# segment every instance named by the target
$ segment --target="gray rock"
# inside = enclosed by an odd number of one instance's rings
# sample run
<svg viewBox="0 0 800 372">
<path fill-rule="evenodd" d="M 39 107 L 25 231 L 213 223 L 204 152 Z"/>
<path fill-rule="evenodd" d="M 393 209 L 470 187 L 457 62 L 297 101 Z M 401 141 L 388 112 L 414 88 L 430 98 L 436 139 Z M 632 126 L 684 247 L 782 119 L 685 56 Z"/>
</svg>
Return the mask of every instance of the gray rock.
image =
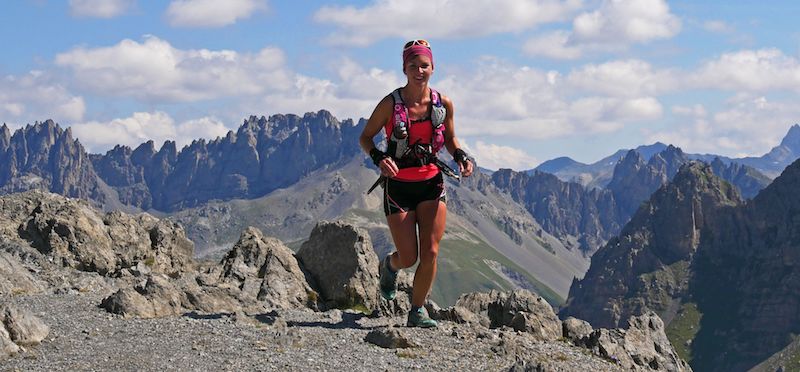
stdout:
<svg viewBox="0 0 800 372">
<path fill-rule="evenodd" d="M 592 350 L 595 354 L 613 361 L 627 369 L 643 369 L 667 371 L 691 371 L 691 367 L 679 357 L 667 338 L 664 329 L 663 321 L 653 312 L 649 312 L 640 316 L 630 318 L 628 329 L 597 329 L 581 340 L 582 344 Z"/>
<path fill-rule="evenodd" d="M 541 297 L 526 290 L 516 290 L 505 298 L 498 299 L 488 305 L 487 313 L 491 322 L 490 326 L 494 328 L 504 326 L 510 326 L 516 330 L 530 333 L 542 340 L 557 340 L 562 336 L 561 323 L 550 305 Z"/>
<path fill-rule="evenodd" d="M 20 347 L 12 341 L 8 332 L 4 327 L 0 327 L 0 361 L 12 355 L 16 354 L 20 351 Z"/>
<path fill-rule="evenodd" d="M 155 312 L 151 302 L 141 294 L 132 288 L 124 288 L 119 290 L 110 296 L 102 300 L 100 306 L 109 312 L 121 315 L 126 318 L 138 317 L 139 318 L 151 318 L 155 317 Z"/>
<path fill-rule="evenodd" d="M 373 249 L 369 234 L 365 230 L 343 222 L 320 222 L 313 230 L 308 240 L 301 247 L 297 253 L 297 257 L 311 277 L 323 300 L 335 307 L 352 307 L 362 306 L 371 310 L 377 309 L 379 304 L 378 273 L 378 259 Z"/>
<path fill-rule="evenodd" d="M 7 233 L 10 238 L 25 241 L 50 260 L 64 266 L 84 271 L 98 272 L 103 275 L 121 275 L 123 270 L 133 267 L 141 267 L 142 262 L 153 271 L 176 275 L 186 270 L 193 262 L 193 243 L 187 239 L 182 228 L 172 222 L 161 220 L 146 214 L 135 216 L 114 212 L 104 215 L 85 201 L 66 198 L 62 196 L 40 191 L 30 191 L 25 193 L 2 196 L 0 204 L 0 231 Z"/>
<path fill-rule="evenodd" d="M 139 291 L 148 301 L 152 305 L 154 317 L 174 316 L 182 313 L 182 294 L 166 277 L 159 275 L 151 275 L 148 279 L 145 285 Z"/>
<path fill-rule="evenodd" d="M 32 276 L 27 268 L 13 256 L 5 252 L 0 251 L 0 295 L 5 294 L 17 294 L 24 293 L 29 294 L 38 292 L 43 289 L 41 284 Z"/>
<path fill-rule="evenodd" d="M 268 308 L 293 308 L 306 306 L 315 307 L 318 297 L 317 293 L 310 287 L 291 250 L 277 239 L 265 237 L 258 228 L 250 227 L 242 232 L 241 237 L 221 263 L 223 268 L 220 277 L 220 283 L 241 291 L 240 299 L 248 301 L 259 301 L 264 302 Z"/>
<path fill-rule="evenodd" d="M 38 345 L 49 334 L 49 327 L 38 318 L 30 313 L 21 311 L 13 307 L 7 306 L 3 306 L 0 310 L 0 319 L 5 329 L 8 333 L 10 340 L 20 346 L 31 346 Z"/>
<path fill-rule="evenodd" d="M 562 329 L 563 337 L 574 342 L 578 341 L 592 333 L 593 329 L 591 325 L 587 322 L 583 320 L 572 317 L 568 317 L 568 318 L 562 321 Z"/>
<path fill-rule="evenodd" d="M 400 331 L 396 328 L 390 327 L 388 328 L 381 328 L 370 331 L 365 337 L 364 341 L 374 344 L 383 348 L 397 349 L 398 348 L 414 348 L 419 346 Z"/>
</svg>

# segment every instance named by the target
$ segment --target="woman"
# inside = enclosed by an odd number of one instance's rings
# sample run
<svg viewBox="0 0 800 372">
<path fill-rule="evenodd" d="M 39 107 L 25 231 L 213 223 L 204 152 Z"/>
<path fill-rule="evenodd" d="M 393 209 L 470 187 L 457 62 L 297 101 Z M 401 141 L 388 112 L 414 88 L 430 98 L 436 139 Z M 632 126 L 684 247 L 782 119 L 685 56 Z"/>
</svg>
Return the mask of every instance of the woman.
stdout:
<svg viewBox="0 0 800 372">
<path fill-rule="evenodd" d="M 419 264 L 415 273 L 411 303 L 412 307 L 406 324 L 411 327 L 434 327 L 438 324 L 428 316 L 423 306 L 436 274 L 439 244 L 444 233 L 446 217 L 445 192 L 442 172 L 436 164 L 436 154 L 443 145 L 453 156 L 463 177 L 473 173 L 473 163 L 460 147 L 455 135 L 452 101 L 429 87 L 428 83 L 434 70 L 432 51 L 428 42 L 424 40 L 412 40 L 405 44 L 403 51 L 403 71 L 407 78 L 406 85 L 383 98 L 378 104 L 368 121 L 360 137 L 360 145 L 370 156 L 386 180 L 384 185 L 384 212 L 397 250 L 381 261 L 380 272 L 381 293 L 385 299 L 390 300 L 395 296 L 397 270 L 413 266 L 419 258 Z M 375 146 L 373 139 L 383 128 L 388 142 L 387 152 L 380 151 Z"/>
</svg>

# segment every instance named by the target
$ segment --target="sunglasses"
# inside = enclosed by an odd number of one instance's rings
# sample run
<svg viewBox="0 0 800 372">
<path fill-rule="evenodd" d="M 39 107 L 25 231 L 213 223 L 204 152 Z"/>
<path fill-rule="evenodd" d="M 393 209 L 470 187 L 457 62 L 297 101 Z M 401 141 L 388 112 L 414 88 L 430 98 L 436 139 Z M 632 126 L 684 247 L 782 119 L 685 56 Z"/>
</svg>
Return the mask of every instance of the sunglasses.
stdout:
<svg viewBox="0 0 800 372">
<path fill-rule="evenodd" d="M 415 45 L 418 45 L 423 46 L 429 49 L 431 49 L 431 47 L 428 41 L 423 39 L 415 39 L 417 40 L 412 40 L 407 42 L 404 46 L 404 50 L 408 49 Z"/>
</svg>

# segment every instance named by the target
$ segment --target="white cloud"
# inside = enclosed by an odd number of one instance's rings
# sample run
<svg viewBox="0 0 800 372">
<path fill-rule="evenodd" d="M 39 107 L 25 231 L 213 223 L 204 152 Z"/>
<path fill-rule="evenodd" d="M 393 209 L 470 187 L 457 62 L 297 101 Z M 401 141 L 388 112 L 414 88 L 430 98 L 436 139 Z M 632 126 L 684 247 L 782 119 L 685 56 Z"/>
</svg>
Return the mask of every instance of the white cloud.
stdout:
<svg viewBox="0 0 800 372">
<path fill-rule="evenodd" d="M 61 84 L 56 81 L 49 75 L 36 70 L 22 75 L 10 75 L 0 78 L 0 121 L 18 125 L 22 125 L 36 121 L 41 121 L 51 118 L 58 122 L 82 120 L 86 110 L 86 105 L 82 97 L 74 95 Z"/>
<path fill-rule="evenodd" d="M 223 1 L 215 0 L 173 0 L 169 5 L 166 11 L 166 15 L 171 26 L 188 27 L 198 27 L 211 28 L 227 26 L 236 22 L 239 20 L 248 18 L 258 11 L 262 11 L 267 9 L 267 5 L 265 0 L 227 0 Z"/>
<path fill-rule="evenodd" d="M 480 167 L 492 170 L 496 170 L 500 168 L 509 168 L 517 170 L 523 170 L 532 169 L 541 162 L 524 151 L 516 148 L 477 141 L 474 147 L 466 147 L 470 152 Z"/>
<path fill-rule="evenodd" d="M 709 113 L 701 106 L 679 108 L 680 113 L 687 113 L 693 118 L 688 123 L 680 119 L 670 129 L 646 134 L 649 141 L 658 141 L 675 144 L 687 152 L 702 153 L 714 153 L 733 157 L 752 156 L 761 156 L 779 143 L 791 125 L 797 122 L 800 115 L 800 108 L 792 101 L 771 101 L 762 96 L 747 96 L 742 95 L 728 102 L 726 107 L 717 112 Z"/>
<path fill-rule="evenodd" d="M 474 2 L 466 6 L 460 2 L 444 0 L 376 0 L 371 4 L 362 8 L 351 6 L 340 7 L 334 6 L 323 7 L 315 13 L 314 18 L 317 22 L 332 24 L 338 28 L 327 40 L 335 44 L 366 46 L 384 38 L 400 37 L 408 40 L 423 35 L 427 38 L 460 39 L 509 32 L 518 32 L 530 29 L 542 24 L 565 20 L 582 7 L 582 0 L 497 0 L 489 2 Z"/>
<path fill-rule="evenodd" d="M 796 58 L 787 56 L 777 49 L 761 49 L 759 50 L 744 50 L 732 53 L 727 53 L 714 60 L 707 62 L 688 78 L 691 84 L 698 87 L 705 87 L 726 90 L 752 92 L 767 92 L 773 90 L 800 91 L 800 61 Z"/>
<path fill-rule="evenodd" d="M 225 136 L 229 129 L 215 118 L 207 117 L 191 120 L 178 124 L 174 120 L 169 114 L 159 111 L 154 112 L 134 112 L 131 117 L 114 119 L 108 122 L 91 121 L 72 125 L 73 133 L 90 152 L 98 153 L 103 152 L 118 144 L 134 148 L 145 141 L 152 140 L 158 144 L 168 140 L 176 141 L 178 148 L 187 145 L 193 140 L 203 138 L 210 140 L 220 136 Z"/>
<path fill-rule="evenodd" d="M 275 48 L 266 48 L 255 54 L 241 53 L 228 50 L 213 51 L 205 49 L 193 50 L 181 50 L 175 48 L 165 41 L 149 35 L 142 43 L 126 39 L 111 47 L 91 48 L 80 47 L 57 55 L 55 64 L 71 69 L 75 84 L 99 95 L 129 97 L 148 102 L 164 102 L 195 101 L 226 97 L 258 94 L 268 90 L 287 90 L 292 86 L 291 73 L 286 70 L 284 52 Z"/>
<path fill-rule="evenodd" d="M 449 76 L 437 83 L 444 93 L 454 98 L 458 136 L 500 136 L 533 139 L 545 139 L 576 135 L 615 132 L 625 127 L 660 118 L 663 113 L 661 105 L 656 98 L 647 95 L 637 96 L 626 95 L 618 97 L 604 95 L 590 96 L 571 85 L 555 72 L 511 65 L 495 60 L 486 60 L 476 66 L 474 71 L 465 71 L 459 77 Z"/>
<path fill-rule="evenodd" d="M 581 91 L 607 94 L 612 96 L 625 97 L 633 97 L 647 95 L 654 95 L 678 89 L 678 74 L 667 70 L 654 70 L 649 63 L 639 60 L 621 60 L 604 63 L 599 65 L 591 64 L 585 65 L 579 69 L 570 73 L 567 78 L 567 82 L 576 90 Z"/>
<path fill-rule="evenodd" d="M 624 49 L 630 44 L 650 42 L 654 40 L 671 38 L 681 30 L 681 20 L 670 12 L 668 4 L 663 0 L 604 0 L 598 10 L 582 13 L 573 20 L 572 32 L 556 31 L 535 37 L 528 41 L 522 49 L 530 55 L 561 59 L 577 59 L 588 53 L 601 52 L 606 53 Z"/>
<path fill-rule="evenodd" d="M 70 11 L 73 16 L 80 17 L 107 18 L 112 18 L 122 15 L 126 12 L 134 7 L 136 2 L 135 0 L 69 0 Z"/>
</svg>

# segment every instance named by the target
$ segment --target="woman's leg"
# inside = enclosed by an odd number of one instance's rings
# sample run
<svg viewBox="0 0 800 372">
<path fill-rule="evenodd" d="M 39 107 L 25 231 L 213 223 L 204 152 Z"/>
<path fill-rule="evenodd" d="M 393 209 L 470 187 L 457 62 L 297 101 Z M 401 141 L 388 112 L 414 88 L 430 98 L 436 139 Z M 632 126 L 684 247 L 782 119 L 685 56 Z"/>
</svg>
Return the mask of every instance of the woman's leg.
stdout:
<svg viewBox="0 0 800 372">
<path fill-rule="evenodd" d="M 390 256 L 390 263 L 392 271 L 395 271 L 412 266 L 417 262 L 417 249 L 416 212 L 411 211 L 409 212 L 398 212 L 387 216 L 387 221 L 396 249 Z"/>
<path fill-rule="evenodd" d="M 422 202 L 417 206 L 416 210 L 419 229 L 419 254 L 420 262 L 417 268 L 414 279 L 412 298 L 412 305 L 422 307 L 431 289 L 437 270 L 437 261 L 439 245 L 445 231 L 446 217 L 447 210 L 444 202 L 437 200 L 431 200 Z"/>
</svg>

